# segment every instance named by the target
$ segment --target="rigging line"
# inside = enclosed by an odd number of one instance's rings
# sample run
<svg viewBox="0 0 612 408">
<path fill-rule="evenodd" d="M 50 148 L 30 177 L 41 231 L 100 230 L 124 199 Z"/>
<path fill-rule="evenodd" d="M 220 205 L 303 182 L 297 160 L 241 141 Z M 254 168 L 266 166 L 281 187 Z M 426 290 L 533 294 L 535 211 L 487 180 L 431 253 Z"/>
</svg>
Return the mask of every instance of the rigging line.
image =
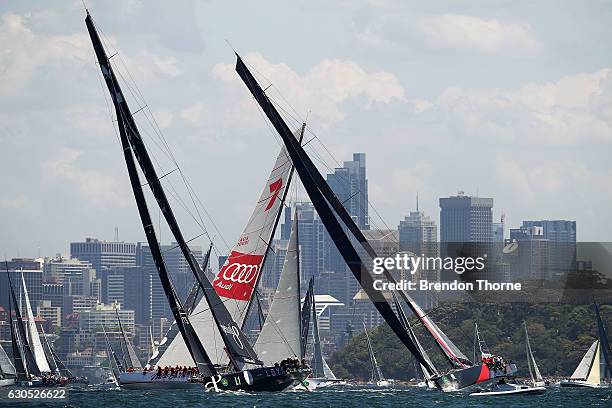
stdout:
<svg viewBox="0 0 612 408">
<path fill-rule="evenodd" d="M 206 234 L 202 233 L 190 239 L 185 241 L 185 243 L 189 244 L 188 243 L 197 239 Z M 180 248 L 180 245 L 176 245 L 162 252 L 162 254 L 164 254 L 173 250 L 177 248 Z"/>
<path fill-rule="evenodd" d="M 281 90 L 276 87 L 272 81 L 263 74 L 255 67 L 247 62 L 243 60 L 243 61 L 247 66 L 251 67 L 251 69 L 261 77 L 263 78 L 269 83 L 268 88 L 271 86 L 277 91 L 280 96 L 294 112 L 298 118 L 300 118 L 299 122 L 302 123 L 304 122 L 301 118 L 299 114 L 293 107 L 284 97 L 280 91 Z M 269 99 L 271 97 L 266 94 L 267 95 Z"/>
<path fill-rule="evenodd" d="M 159 181 L 165 177 L 173 173 L 179 169 L 177 168 L 174 169 L 164 174 L 156 179 L 156 181 Z M 141 186 L 142 187 L 149 185 L 149 181 Z"/>
<path fill-rule="evenodd" d="M 226 241 L 210 215 L 204 206 L 201 200 L 197 195 L 195 191 L 184 175 L 167 141 L 164 137 L 158 124 L 152 112 L 135 80 L 134 80 L 120 53 L 119 55 L 119 59 L 132 82 L 133 86 L 123 75 L 121 69 L 116 69 L 123 81 L 127 86 L 132 96 L 138 101 L 139 97 L 144 105 L 140 110 L 146 108 L 145 112 L 145 116 L 154 133 L 156 134 L 165 148 L 158 146 L 175 165 L 179 170 L 188 190 L 191 190 L 190 197 L 203 226 L 204 221 L 193 198 L 192 192 L 195 194 L 199 202 L 213 226 L 221 238 L 225 246 L 229 247 Z M 207 228 L 201 227 L 205 232 Z M 150 118 L 146 113 L 149 112 Z"/>
</svg>

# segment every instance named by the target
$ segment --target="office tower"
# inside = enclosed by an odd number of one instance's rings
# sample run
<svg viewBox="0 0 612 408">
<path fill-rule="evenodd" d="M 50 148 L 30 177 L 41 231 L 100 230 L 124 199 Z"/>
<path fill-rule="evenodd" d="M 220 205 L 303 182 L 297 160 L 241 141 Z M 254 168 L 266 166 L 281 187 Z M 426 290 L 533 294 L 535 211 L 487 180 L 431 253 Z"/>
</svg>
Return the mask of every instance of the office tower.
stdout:
<svg viewBox="0 0 612 408">
<path fill-rule="evenodd" d="M 25 280 L 32 308 L 34 311 L 42 300 L 43 292 L 42 286 L 43 276 L 42 259 L 37 260 L 21 258 L 14 258 L 10 261 L 8 261 L 6 267 L 2 261 L 2 271 L 0 274 L 0 305 L 8 310 L 9 304 L 8 289 L 9 285 L 6 270 L 8 265 L 8 272 L 15 291 L 18 297 L 22 287 L 22 273 Z"/>
<path fill-rule="evenodd" d="M 146 292 L 142 300 L 149 304 L 147 320 L 151 319 L 170 318 L 172 316 L 165 293 L 162 286 L 157 269 L 153 260 L 149 246 L 145 243 L 138 243 L 136 250 L 137 258 L 137 265 L 143 268 L 142 274 L 144 280 L 148 280 Z M 181 300 L 185 300 L 192 285 L 195 279 L 177 244 L 175 243 L 169 245 L 161 245 L 161 251 L 169 274 L 177 294 Z M 190 248 L 197 262 L 201 265 L 202 259 L 202 251 L 200 246 L 191 246 Z"/>
<path fill-rule="evenodd" d="M 398 226 L 400 250 L 412 252 L 417 255 L 434 256 L 438 255 L 437 223 L 417 208 L 416 212 L 412 210 Z"/>
<path fill-rule="evenodd" d="M 550 241 L 549 266 L 552 275 L 567 273 L 576 270 L 576 222 L 565 220 L 540 220 L 538 221 L 523 221 L 522 225 L 525 227 L 541 227 L 543 231 L 542 236 L 546 239 Z"/>
<path fill-rule="evenodd" d="M 286 240 L 282 240 L 274 239 L 271 244 L 263 268 L 263 272 L 261 280 L 261 284 L 263 288 L 268 289 L 270 293 L 274 293 L 278 284 L 283 267 L 287 251 L 288 241 Z"/>
<path fill-rule="evenodd" d="M 95 285 L 96 279 L 96 271 L 90 262 L 72 258 L 65 258 L 60 255 L 56 256 L 58 257 L 45 259 L 44 270 L 44 278 L 45 282 L 63 284 L 65 295 L 94 296 L 99 297 Z"/>
<path fill-rule="evenodd" d="M 370 229 L 368 213 L 368 182 L 366 176 L 366 160 L 365 153 L 353 153 L 353 161 L 345 161 L 343 167 L 334 169 L 334 173 L 327 175 L 327 182 L 332 190 L 345 207 L 360 229 L 365 230 Z"/>
<path fill-rule="evenodd" d="M 130 310 L 118 308 L 116 305 L 96 305 L 95 307 L 79 312 L 79 330 L 87 332 L 94 332 L 101 331 L 103 326 L 108 331 L 120 331 L 117 315 L 119 315 L 124 331 L 132 335 L 134 334 L 134 312 Z"/>
<path fill-rule="evenodd" d="M 150 318 L 150 298 L 151 280 L 150 271 L 142 266 L 123 266 L 119 267 L 109 268 L 106 275 L 105 290 L 107 297 L 106 303 L 110 304 L 113 303 L 119 304 L 122 309 L 134 310 L 135 322 L 139 324 L 149 324 Z"/>
<path fill-rule="evenodd" d="M 318 278 L 323 268 L 324 260 L 324 238 L 325 228 L 318 216 L 312 204 L 308 202 L 296 204 L 298 216 L 298 236 L 300 247 L 301 277 L 301 287 L 303 295 L 307 289 L 308 282 L 313 275 Z"/>
<path fill-rule="evenodd" d="M 440 198 L 439 202 L 441 210 L 440 213 L 440 242 L 491 242 L 492 238 L 492 216 L 493 198 L 474 197 L 465 195 L 461 190 L 457 195 L 445 198 Z"/>
<path fill-rule="evenodd" d="M 505 258 L 511 265 L 512 280 L 529 279 L 548 279 L 550 276 L 550 240 L 546 239 L 544 234 L 543 227 L 539 226 L 521 226 L 520 228 L 510 229 L 510 241 L 514 241 L 518 244 L 517 248 L 510 253 L 506 254 Z"/>
</svg>

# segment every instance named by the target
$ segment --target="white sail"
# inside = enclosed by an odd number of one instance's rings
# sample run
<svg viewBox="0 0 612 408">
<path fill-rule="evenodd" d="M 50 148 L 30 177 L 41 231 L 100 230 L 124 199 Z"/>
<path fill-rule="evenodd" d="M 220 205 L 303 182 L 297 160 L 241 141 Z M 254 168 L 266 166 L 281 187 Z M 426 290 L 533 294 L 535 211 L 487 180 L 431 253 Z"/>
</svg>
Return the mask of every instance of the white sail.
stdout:
<svg viewBox="0 0 612 408">
<path fill-rule="evenodd" d="M 286 150 L 282 148 L 251 216 L 242 234 L 212 283 L 231 316 L 238 325 L 242 325 L 263 265 L 264 258 L 275 228 L 279 213 L 283 207 L 282 202 L 289 184 L 293 168 L 291 160 Z M 205 298 L 202 298 L 190 316 L 190 321 L 209 356 L 213 363 L 224 364 L 228 361 L 223 342 Z M 194 363 L 181 336 L 176 336 L 158 361 L 158 366 L 193 365 Z M 296 138 L 301 136 L 302 128 L 295 132 Z M 235 197 L 236 191 L 229 191 L 228 196 Z"/>
<path fill-rule="evenodd" d="M 364 322 L 364 331 L 367 339 L 368 351 L 370 356 L 372 368 L 372 381 L 376 382 L 385 380 L 380 369 L 376 359 L 372 345 Z"/>
<path fill-rule="evenodd" d="M 50 372 L 51 370 L 47 361 L 34 318 L 32 311 L 24 276 L 22 275 L 23 292 L 25 303 L 25 313 L 27 321 L 27 331 L 29 342 L 33 352 L 36 364 L 41 372 Z"/>
<path fill-rule="evenodd" d="M 586 353 L 573 373 L 570 378 L 574 380 L 585 380 L 589 377 L 589 373 L 593 364 L 595 356 L 597 353 L 599 345 L 599 340 L 595 340 Z"/>
<path fill-rule="evenodd" d="M 256 352 L 265 365 L 271 365 L 289 357 L 293 358 L 299 356 L 301 351 L 301 342 L 300 323 L 301 317 L 300 306 L 298 240 L 297 217 L 295 217 L 293 223 L 283 267 L 275 294 L 267 316 L 255 345 Z"/>
<path fill-rule="evenodd" d="M 531 377 L 533 384 L 543 382 L 543 378 L 536 363 L 531 347 L 530 343 L 527 329 L 526 322 L 524 322 L 525 333 L 526 339 L 526 350 L 527 354 L 528 366 Z"/>
<path fill-rule="evenodd" d="M 598 340 L 595 353 L 591 365 L 590 370 L 586 379 L 586 383 L 594 385 L 599 385 L 601 381 L 601 374 L 600 376 L 601 370 L 600 363 L 601 357 L 600 353 L 601 349 L 601 344 Z"/>
<path fill-rule="evenodd" d="M 10 359 L 0 344 L 0 377 L 5 376 L 16 376 L 16 372 L 15 368 Z"/>
<path fill-rule="evenodd" d="M 325 359 L 326 358 L 322 358 L 323 364 L 323 370 L 325 378 L 334 380 L 337 379 L 337 378 L 329 366 Z"/>
</svg>

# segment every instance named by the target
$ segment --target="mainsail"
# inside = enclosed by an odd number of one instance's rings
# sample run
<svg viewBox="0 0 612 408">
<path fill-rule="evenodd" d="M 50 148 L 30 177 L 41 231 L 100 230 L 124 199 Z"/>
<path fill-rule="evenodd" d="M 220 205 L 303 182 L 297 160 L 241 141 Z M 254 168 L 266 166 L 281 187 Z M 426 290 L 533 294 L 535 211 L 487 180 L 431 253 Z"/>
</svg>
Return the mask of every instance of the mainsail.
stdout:
<svg viewBox="0 0 612 408">
<path fill-rule="evenodd" d="M 27 333 L 30 345 L 37 365 L 40 371 L 44 373 L 51 371 L 44 352 L 32 310 L 30 302 L 27 288 L 25 283 L 25 279 L 22 272 L 21 276 L 22 280 L 22 286 L 25 304 L 25 313 L 27 321 Z"/>
<path fill-rule="evenodd" d="M 15 311 L 15 322 L 11 326 L 13 354 L 15 357 L 15 363 L 18 380 L 28 380 L 30 375 L 41 376 L 40 370 L 36 363 L 33 353 L 28 340 L 24 323 L 16 298 L 10 277 L 7 270 L 7 275 L 9 283 L 10 292 L 9 297 L 11 298 L 13 307 Z M 12 314 L 9 309 L 9 316 Z"/>
<path fill-rule="evenodd" d="M 220 269 L 213 283 L 214 288 L 225 305 L 234 321 L 239 325 L 243 324 L 254 293 L 270 242 L 273 237 L 291 179 L 293 168 L 291 161 L 284 147 L 279 154 L 253 212 L 245 228 L 224 264 Z M 192 322 L 199 336 L 215 363 L 224 364 L 227 358 L 209 306 L 205 300 L 201 300 L 192 313 Z M 190 364 L 182 337 L 176 337 L 158 362 L 159 365 Z M 293 136 L 301 140 L 304 128 L 300 128 Z"/>
<path fill-rule="evenodd" d="M 255 344 L 255 348 L 261 358 L 266 365 L 271 365 L 289 357 L 295 357 L 302 358 L 301 335 L 300 285 L 298 227 L 297 211 L 293 222 L 283 267 L 271 306 L 260 333 Z"/>
<path fill-rule="evenodd" d="M 324 361 L 322 351 L 319 329 L 318 324 L 318 318 L 316 308 L 316 304 L 314 290 L 310 291 L 312 299 L 311 301 L 312 305 L 313 338 L 313 357 L 311 365 L 314 378 L 321 378 L 325 377 L 324 366 Z M 314 289 L 314 276 L 310 281 L 309 287 Z"/>
<path fill-rule="evenodd" d="M 526 341 L 526 350 L 528 365 L 529 370 L 532 381 L 534 385 L 543 381 L 543 378 L 536 363 L 531 347 L 528 334 L 526 322 L 524 320 L 524 325 Z"/>
<path fill-rule="evenodd" d="M 170 305 L 171 310 L 183 337 L 186 341 L 191 360 L 188 365 L 196 363 L 201 374 L 210 376 L 216 374 L 216 370 L 198 337 L 180 301 L 177 296 L 167 271 L 149 212 L 132 153 L 132 148 L 151 187 L 160 185 L 160 179 L 150 180 L 151 176 L 155 174 L 139 134 L 135 123 L 126 101 L 89 13 L 87 11 L 86 24 L 105 81 L 113 102 L 123 150 L 132 188 L 145 234 L 165 293 Z M 163 203 L 160 196 L 164 194 L 162 189 L 153 189 L 154 194 L 167 221 L 173 217 L 167 205 L 167 200 Z M 181 249 L 188 252 L 186 257 L 191 267 L 195 260 L 193 256 L 182 244 Z M 176 239 L 175 222 L 168 222 Z"/>
<path fill-rule="evenodd" d="M 602 357 L 602 377 L 608 381 L 612 376 L 612 352 L 608 338 L 606 329 L 603 323 L 600 312 L 599 305 L 594 301 L 594 306 L 596 317 L 597 324 L 598 328 L 598 334 L 599 338 Z"/>
<path fill-rule="evenodd" d="M 372 345 L 364 321 L 363 326 L 366 337 L 368 349 L 369 356 L 370 356 L 372 371 L 371 379 L 373 382 L 384 381 L 384 378 L 381 371 L 376 359 Z"/>
<path fill-rule="evenodd" d="M 124 329 L 117 309 L 115 309 L 116 316 L 123 341 L 124 346 L 127 353 L 124 357 L 125 357 L 128 364 L 127 368 L 131 368 L 139 370 L 142 366 L 136 354 L 135 350 Z"/>
<path fill-rule="evenodd" d="M 306 350 L 308 342 L 310 321 L 311 319 L 311 310 L 313 301 L 314 287 L 314 282 L 313 278 L 311 278 L 308 289 L 305 296 L 301 311 L 301 329 L 300 327 L 301 335 L 301 348 L 300 357 L 304 358 L 306 354 Z"/>
<path fill-rule="evenodd" d="M 50 368 L 53 373 L 55 373 L 60 374 L 58 366 L 55 360 L 55 358 L 51 350 L 51 346 L 45 333 L 41 326 L 42 332 L 42 343 L 46 358 Z"/>
</svg>

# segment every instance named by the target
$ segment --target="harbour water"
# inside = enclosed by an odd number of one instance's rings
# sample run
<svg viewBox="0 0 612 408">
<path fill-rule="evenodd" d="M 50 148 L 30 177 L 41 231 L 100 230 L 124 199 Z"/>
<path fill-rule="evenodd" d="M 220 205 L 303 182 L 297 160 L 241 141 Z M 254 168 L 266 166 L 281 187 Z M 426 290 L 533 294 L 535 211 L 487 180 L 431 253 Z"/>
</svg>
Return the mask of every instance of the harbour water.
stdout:
<svg viewBox="0 0 612 408">
<path fill-rule="evenodd" d="M 544 395 L 532 396 L 494 397 L 470 397 L 467 392 L 447 393 L 419 388 L 398 386 L 386 389 L 364 386 L 348 386 L 309 392 L 255 393 L 205 393 L 198 389 L 186 390 L 158 390 L 140 391 L 116 389 L 111 390 L 91 386 L 69 390 L 69 400 L 55 403 L 36 404 L 36 406 L 95 407 L 111 408 L 130 407 L 163 408 L 186 407 L 296 407 L 302 408 L 313 407 L 339 407 L 343 408 L 358 407 L 500 407 L 511 406 L 515 408 L 528 407 L 546 408 L 581 407 L 612 407 L 612 389 L 590 389 L 549 387 Z"/>
</svg>

